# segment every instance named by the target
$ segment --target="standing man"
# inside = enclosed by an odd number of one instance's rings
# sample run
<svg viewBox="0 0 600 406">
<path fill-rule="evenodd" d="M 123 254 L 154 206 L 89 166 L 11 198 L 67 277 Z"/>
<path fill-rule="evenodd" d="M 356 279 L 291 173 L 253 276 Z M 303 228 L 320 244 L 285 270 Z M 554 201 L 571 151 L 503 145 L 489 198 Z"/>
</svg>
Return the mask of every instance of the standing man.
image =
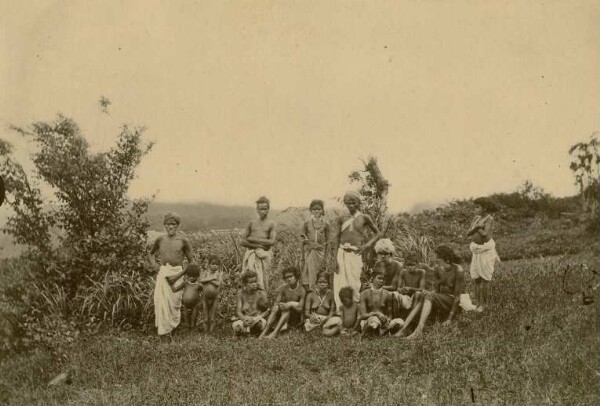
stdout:
<svg viewBox="0 0 600 406">
<path fill-rule="evenodd" d="M 354 294 L 354 301 L 359 303 L 360 297 L 359 293 L 361 285 L 360 279 L 363 267 L 362 255 L 380 236 L 380 232 L 370 216 L 360 211 L 360 195 L 354 191 L 349 191 L 344 196 L 343 202 L 348 209 L 349 215 L 343 216 L 338 219 L 338 232 L 335 241 L 335 245 L 337 252 L 337 267 L 333 276 L 333 282 L 334 296 L 336 303 L 336 308 L 340 309 L 342 305 L 339 298 L 339 293 L 342 288 L 348 286 L 353 288 Z M 372 238 L 365 243 L 367 229 L 373 233 Z"/>
<path fill-rule="evenodd" d="M 240 245 L 246 248 L 242 264 L 242 272 L 249 270 L 256 272 L 257 276 L 257 281 L 260 288 L 267 292 L 269 277 L 269 270 L 273 256 L 271 248 L 275 243 L 276 235 L 276 226 L 274 221 L 268 219 L 268 215 L 270 208 L 270 200 L 266 197 L 262 196 L 256 202 L 256 210 L 259 218 L 250 221 L 246 228 Z"/>
<path fill-rule="evenodd" d="M 181 309 L 183 290 L 173 290 L 169 281 L 175 282 L 186 272 L 183 268 L 183 262 L 186 258 L 189 265 L 194 263 L 192 247 L 186 238 L 177 233 L 180 223 L 180 216 L 175 213 L 169 212 L 164 215 L 164 226 L 167 234 L 159 236 L 154 243 L 149 254 L 149 259 L 153 269 L 158 271 L 154 292 L 155 325 L 160 337 L 170 337 L 170 332 L 179 325 L 181 317 Z M 158 252 L 161 263 L 157 263 L 155 256 Z"/>
</svg>

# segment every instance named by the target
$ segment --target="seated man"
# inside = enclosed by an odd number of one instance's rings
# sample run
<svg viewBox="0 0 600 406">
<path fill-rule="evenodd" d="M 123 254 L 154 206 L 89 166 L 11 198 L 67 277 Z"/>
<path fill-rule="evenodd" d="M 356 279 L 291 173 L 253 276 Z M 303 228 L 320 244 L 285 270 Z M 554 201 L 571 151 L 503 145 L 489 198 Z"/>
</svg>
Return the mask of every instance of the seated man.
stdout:
<svg viewBox="0 0 600 406">
<path fill-rule="evenodd" d="M 384 278 L 383 289 L 392 292 L 395 299 L 399 294 L 397 293 L 398 287 L 399 276 L 403 267 L 401 263 L 393 258 L 395 251 L 395 247 L 390 239 L 379 239 L 374 247 L 375 252 L 377 256 L 377 261 L 374 267 L 376 269 L 381 269 L 384 274 Z M 397 300 L 392 300 L 392 316 L 396 317 L 399 313 L 401 302 Z M 365 284 L 365 288 L 369 288 L 369 283 Z"/>
<path fill-rule="evenodd" d="M 383 289 L 384 276 L 382 269 L 374 269 L 372 276 L 370 286 L 360 294 L 361 318 L 360 324 L 362 335 L 373 333 L 383 334 L 388 331 L 388 326 L 392 309 L 392 293 Z M 394 324 L 399 324 L 396 319 Z"/>
<path fill-rule="evenodd" d="M 420 301 L 422 300 L 422 292 L 425 288 L 426 284 L 426 272 L 423 268 L 426 264 L 416 264 L 413 258 L 408 257 L 406 261 L 406 265 L 400 272 L 398 276 L 398 281 L 396 282 L 397 290 L 394 294 L 394 297 L 398 303 L 399 313 L 400 317 L 405 318 L 410 310 Z"/>
<path fill-rule="evenodd" d="M 340 314 L 332 317 L 323 325 L 323 335 L 330 337 L 338 334 L 347 335 L 354 335 L 357 331 L 358 326 L 361 319 L 361 312 L 360 305 L 353 301 L 354 293 L 351 287 L 348 286 L 341 289 L 339 293 L 339 299 L 342 304 L 340 308 L 336 311 Z"/>
<path fill-rule="evenodd" d="M 238 293 L 236 312 L 239 319 L 233 323 L 232 327 L 235 336 L 254 334 L 260 334 L 264 329 L 266 325 L 265 318 L 269 312 L 267 297 L 264 291 L 258 287 L 258 281 L 257 274 L 253 271 L 247 271 L 242 273 L 241 280 L 243 286 Z"/>
<path fill-rule="evenodd" d="M 306 292 L 299 282 L 300 271 L 295 267 L 287 267 L 282 274 L 283 278 L 286 283 L 280 287 L 274 305 L 272 309 L 266 326 L 259 337 L 263 339 L 276 321 L 277 323 L 273 331 L 267 338 L 273 338 L 277 337 L 278 333 L 287 329 L 288 325 L 288 320 L 294 315 L 301 320 L 304 307 Z"/>
<path fill-rule="evenodd" d="M 316 277 L 316 290 L 310 291 L 306 298 L 305 315 L 305 321 L 304 326 L 306 331 L 308 332 L 324 325 L 335 313 L 335 303 L 331 289 L 329 289 L 329 276 L 327 272 L 321 270 Z"/>
<path fill-rule="evenodd" d="M 436 312 L 438 317 L 445 318 L 443 325 L 448 325 L 453 319 L 458 309 L 460 295 L 464 293 L 465 289 L 465 284 L 464 273 L 459 264 L 460 259 L 449 246 L 441 245 L 436 250 L 440 268 L 436 270 L 437 278 L 436 286 L 434 291 L 424 291 L 424 300 L 416 305 L 407 318 L 404 325 L 397 335 L 402 336 L 410 322 L 420 313 L 419 323 L 413 333 L 407 339 L 413 339 L 418 337 L 422 334 L 425 324 L 432 312 Z"/>
</svg>

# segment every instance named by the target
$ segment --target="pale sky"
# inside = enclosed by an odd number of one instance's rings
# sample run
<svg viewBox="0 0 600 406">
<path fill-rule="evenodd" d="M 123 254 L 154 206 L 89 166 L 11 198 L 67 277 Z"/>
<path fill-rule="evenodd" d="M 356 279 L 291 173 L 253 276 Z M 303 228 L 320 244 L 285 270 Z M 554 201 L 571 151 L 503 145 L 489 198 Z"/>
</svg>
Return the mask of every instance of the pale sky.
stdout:
<svg viewBox="0 0 600 406">
<path fill-rule="evenodd" d="M 0 136 L 14 143 L 21 158 L 31 149 L 6 128 L 10 124 L 25 125 L 33 120 L 52 120 L 59 111 L 77 121 L 96 152 L 111 146 L 122 123 L 147 126 L 146 137 L 157 144 L 141 164 L 130 192 L 133 197 L 157 195 L 157 201 L 198 201 L 251 205 L 262 193 L 270 197 L 274 208 L 307 205 L 311 199 L 341 196 L 348 187 L 347 173 L 361 166 L 360 158 L 375 155 L 391 185 L 389 203 L 391 210 L 407 210 L 420 201 L 438 202 L 514 190 L 528 178 L 557 197 L 577 192 L 569 168 L 568 146 L 586 139 L 600 128 L 600 4 L 596 0 L 366 1 L 47 1 L 21 2 L 0 0 Z M 98 101 L 101 94 L 112 100 L 108 115 L 101 113 Z"/>
</svg>

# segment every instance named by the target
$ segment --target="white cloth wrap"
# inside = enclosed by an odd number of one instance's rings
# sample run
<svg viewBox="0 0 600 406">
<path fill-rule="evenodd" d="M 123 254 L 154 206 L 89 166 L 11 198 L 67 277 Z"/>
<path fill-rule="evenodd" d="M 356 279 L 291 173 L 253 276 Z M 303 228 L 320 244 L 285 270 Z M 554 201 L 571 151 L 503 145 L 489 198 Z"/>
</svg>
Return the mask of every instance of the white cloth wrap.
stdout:
<svg viewBox="0 0 600 406">
<path fill-rule="evenodd" d="M 257 276 L 257 281 L 260 288 L 267 292 L 268 290 L 269 270 L 273 255 L 271 250 L 267 251 L 260 248 L 254 249 L 247 249 L 244 255 L 242 266 L 242 272 L 249 270 L 256 272 Z"/>
<path fill-rule="evenodd" d="M 166 278 L 177 274 L 182 271 L 182 266 L 172 266 L 167 264 L 161 266 L 157 275 L 154 293 L 155 325 L 157 327 L 159 335 L 168 334 L 179 325 L 181 317 L 181 308 L 183 289 L 173 292 Z M 178 284 L 183 283 L 182 278 L 175 283 Z"/>
<path fill-rule="evenodd" d="M 361 285 L 360 279 L 363 265 L 362 256 L 358 253 L 347 251 L 339 247 L 337 255 L 337 260 L 339 268 L 339 272 L 333 274 L 333 290 L 335 303 L 337 309 L 341 309 L 342 304 L 338 294 L 343 287 L 349 286 L 353 288 L 354 294 L 353 299 L 355 302 L 359 302 L 360 298 L 359 292 Z"/>
<path fill-rule="evenodd" d="M 472 279 L 481 278 L 485 280 L 490 281 L 493 275 L 495 262 L 500 260 L 495 248 L 495 243 L 493 239 L 491 239 L 483 244 L 477 244 L 472 241 L 469 247 L 472 253 L 472 259 L 470 267 L 470 274 Z"/>
</svg>

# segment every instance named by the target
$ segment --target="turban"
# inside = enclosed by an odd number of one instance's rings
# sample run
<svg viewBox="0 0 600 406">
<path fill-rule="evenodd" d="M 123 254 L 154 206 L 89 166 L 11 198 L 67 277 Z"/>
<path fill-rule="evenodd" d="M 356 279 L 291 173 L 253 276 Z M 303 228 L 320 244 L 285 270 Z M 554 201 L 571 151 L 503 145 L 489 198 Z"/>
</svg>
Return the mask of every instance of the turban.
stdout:
<svg viewBox="0 0 600 406">
<path fill-rule="evenodd" d="M 173 220 L 179 224 L 180 224 L 180 217 L 177 213 L 173 212 L 167 212 L 164 216 L 163 224 L 165 223 L 169 220 Z"/>
<path fill-rule="evenodd" d="M 395 252 L 395 248 L 391 240 L 389 239 L 381 239 L 376 243 L 374 248 L 376 253 L 385 253 L 392 254 L 392 256 Z"/>
<path fill-rule="evenodd" d="M 351 191 L 347 191 L 344 196 L 344 199 L 348 198 L 353 200 L 359 203 L 361 202 L 361 198 L 359 193 L 357 191 L 349 190 Z"/>
</svg>

